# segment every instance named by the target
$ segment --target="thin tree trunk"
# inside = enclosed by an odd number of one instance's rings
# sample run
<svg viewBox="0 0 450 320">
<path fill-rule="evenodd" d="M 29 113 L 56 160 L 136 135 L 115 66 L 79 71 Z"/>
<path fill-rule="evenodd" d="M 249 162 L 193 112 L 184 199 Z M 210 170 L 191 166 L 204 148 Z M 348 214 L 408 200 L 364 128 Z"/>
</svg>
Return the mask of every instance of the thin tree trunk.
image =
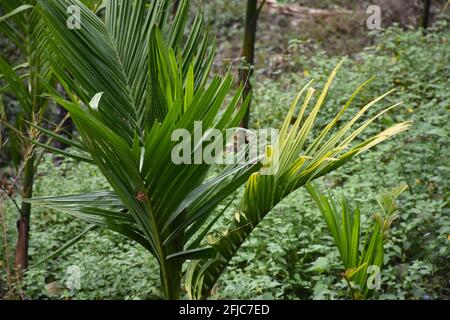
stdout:
<svg viewBox="0 0 450 320">
<path fill-rule="evenodd" d="M 180 4 L 180 0 L 174 0 L 173 3 L 173 15 L 175 15 L 178 9 Z"/>
<path fill-rule="evenodd" d="M 252 90 L 252 86 L 250 80 L 253 73 L 254 59 L 256 36 L 257 26 L 257 22 L 260 10 L 265 1 L 261 5 L 258 9 L 257 0 L 247 0 L 247 4 L 245 24 L 244 39 L 242 53 L 243 61 L 243 65 L 240 70 L 240 80 L 243 84 L 244 82 L 243 99 L 244 102 Z M 247 111 L 241 123 L 241 127 L 248 128 L 249 123 L 250 111 L 250 102 Z"/>
<path fill-rule="evenodd" d="M 429 27 L 430 13 L 431 4 L 431 0 L 424 0 L 424 9 L 422 21 L 422 25 L 424 29 L 427 29 Z"/>
<path fill-rule="evenodd" d="M 19 276 L 28 266 L 28 256 L 29 236 L 30 222 L 31 204 L 22 202 L 21 207 L 21 214 L 19 219 L 17 222 L 18 237 L 16 245 L 15 262 L 15 269 L 19 272 Z M 31 198 L 32 196 L 34 179 L 34 169 L 35 162 L 34 155 L 31 155 L 27 161 L 24 168 L 24 172 L 21 198 Z"/>
</svg>

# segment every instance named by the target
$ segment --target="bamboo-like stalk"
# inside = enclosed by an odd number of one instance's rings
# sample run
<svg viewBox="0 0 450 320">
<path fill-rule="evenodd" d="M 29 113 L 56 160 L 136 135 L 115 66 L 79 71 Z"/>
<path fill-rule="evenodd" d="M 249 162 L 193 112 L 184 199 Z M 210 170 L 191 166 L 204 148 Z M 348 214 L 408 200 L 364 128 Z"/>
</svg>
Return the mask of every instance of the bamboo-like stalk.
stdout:
<svg viewBox="0 0 450 320">
<path fill-rule="evenodd" d="M 31 209 L 31 204 L 22 201 L 20 213 L 20 217 L 17 223 L 18 236 L 16 245 L 15 266 L 16 270 L 20 273 L 28 267 L 28 258 L 29 236 L 30 225 Z M 34 155 L 31 155 L 26 161 L 24 169 L 21 194 L 22 198 L 32 198 L 35 170 L 35 162 Z"/>
<path fill-rule="evenodd" d="M 243 101 L 251 94 L 252 86 L 250 79 L 253 73 L 255 50 L 256 34 L 258 17 L 261 9 L 265 2 L 263 0 L 259 8 L 256 0 L 248 0 L 247 4 L 244 37 L 242 52 L 243 64 L 239 70 L 240 80 L 244 84 Z M 241 123 L 241 127 L 248 128 L 250 113 L 250 104 Z"/>
</svg>

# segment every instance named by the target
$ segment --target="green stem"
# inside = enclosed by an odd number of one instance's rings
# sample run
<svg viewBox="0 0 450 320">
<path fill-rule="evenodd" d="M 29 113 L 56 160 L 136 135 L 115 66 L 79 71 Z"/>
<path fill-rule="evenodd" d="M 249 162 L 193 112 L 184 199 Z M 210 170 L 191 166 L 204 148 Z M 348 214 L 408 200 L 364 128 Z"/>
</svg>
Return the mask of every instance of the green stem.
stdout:
<svg viewBox="0 0 450 320">
<path fill-rule="evenodd" d="M 168 300 L 180 300 L 181 276 L 181 263 L 174 261 L 174 262 L 166 260 L 161 265 L 161 283 L 163 287 L 165 298 Z"/>
<path fill-rule="evenodd" d="M 240 81 L 244 83 L 243 98 L 244 102 L 246 98 L 252 91 L 252 86 L 250 82 L 250 78 L 253 72 L 254 59 L 256 36 L 257 24 L 258 16 L 264 2 L 262 4 L 258 9 L 257 0 L 248 0 L 247 4 L 245 26 L 244 37 L 244 41 L 243 45 L 242 54 L 244 60 L 244 64 L 240 70 Z M 243 119 L 241 123 L 241 127 L 248 128 L 249 122 L 250 110 L 250 106 L 249 106 Z"/>
<path fill-rule="evenodd" d="M 356 299 L 353 288 L 350 281 L 347 277 L 348 276 L 344 275 L 344 279 L 345 279 L 349 288 L 352 300 L 356 300 Z"/>
<path fill-rule="evenodd" d="M 183 261 L 176 259 L 169 259 L 165 258 L 170 254 L 182 251 L 184 246 L 184 233 L 171 241 L 163 247 L 164 255 L 164 266 L 160 269 L 163 276 L 164 282 L 165 297 L 169 300 L 180 300 L 180 295 L 181 281 L 182 265 Z M 173 228 L 169 228 L 169 230 L 162 237 L 165 238 L 174 231 Z M 174 224 L 177 225 L 183 221 L 183 217 L 179 217 L 179 218 L 175 220 Z"/>
<path fill-rule="evenodd" d="M 18 236 L 17 240 L 15 258 L 15 267 L 20 273 L 28 267 L 28 255 L 29 235 L 31 204 L 29 203 L 22 202 L 21 207 L 20 213 L 20 217 L 17 223 Z M 34 163 L 35 162 L 34 155 L 31 155 L 26 161 L 24 169 L 23 177 L 22 192 L 21 194 L 22 198 L 31 198 L 33 192 L 34 176 L 35 172 Z"/>
</svg>

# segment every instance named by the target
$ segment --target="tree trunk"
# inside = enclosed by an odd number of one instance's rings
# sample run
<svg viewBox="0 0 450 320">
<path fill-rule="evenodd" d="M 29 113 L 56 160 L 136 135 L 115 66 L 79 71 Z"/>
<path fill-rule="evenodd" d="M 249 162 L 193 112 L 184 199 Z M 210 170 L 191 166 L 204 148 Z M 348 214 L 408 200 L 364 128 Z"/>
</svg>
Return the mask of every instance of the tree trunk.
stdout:
<svg viewBox="0 0 450 320">
<path fill-rule="evenodd" d="M 244 82 L 243 99 L 244 102 L 252 90 L 252 86 L 250 80 L 253 73 L 254 60 L 255 44 L 256 38 L 257 22 L 260 9 L 257 5 L 257 0 L 247 0 L 247 4 L 245 24 L 244 39 L 242 53 L 243 61 L 243 65 L 240 70 L 240 80 L 243 84 Z M 241 123 L 241 127 L 248 128 L 249 123 L 250 109 L 250 102 L 245 115 Z"/>
<path fill-rule="evenodd" d="M 429 27 L 430 13 L 431 4 L 431 0 L 424 0 L 424 9 L 422 21 L 422 25 L 424 29 L 427 29 Z"/>
<path fill-rule="evenodd" d="M 28 266 L 28 256 L 29 236 L 30 222 L 31 204 L 22 202 L 21 207 L 21 214 L 19 219 L 17 222 L 18 237 L 17 239 L 15 257 L 15 269 L 19 272 L 19 276 Z M 24 172 L 22 190 L 22 198 L 31 198 L 32 196 L 34 179 L 34 155 L 32 155 L 27 161 L 25 165 Z"/>
<path fill-rule="evenodd" d="M 180 0 L 174 0 L 173 3 L 173 15 L 176 15 L 178 9 L 180 4 Z"/>
</svg>

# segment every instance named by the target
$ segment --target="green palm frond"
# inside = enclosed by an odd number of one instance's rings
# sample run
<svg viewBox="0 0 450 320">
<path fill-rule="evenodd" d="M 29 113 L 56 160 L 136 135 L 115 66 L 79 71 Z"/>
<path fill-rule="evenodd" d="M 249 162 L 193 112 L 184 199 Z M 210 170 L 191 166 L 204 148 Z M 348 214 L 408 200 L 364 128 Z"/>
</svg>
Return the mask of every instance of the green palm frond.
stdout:
<svg viewBox="0 0 450 320">
<path fill-rule="evenodd" d="M 93 96 L 100 92 L 104 93 L 98 107 L 98 116 L 110 128 L 121 134 L 128 144 L 132 144 L 136 131 L 142 136 L 149 116 L 153 116 L 156 111 L 164 117 L 164 109 L 152 93 L 154 86 L 149 86 L 153 72 L 144 72 L 152 62 L 149 57 L 161 58 L 154 55 L 149 55 L 151 32 L 157 25 L 167 37 L 175 56 L 180 54 L 183 62 L 183 72 L 179 79 L 184 82 L 189 74 L 188 66 L 193 65 L 195 83 L 197 87 L 204 84 L 211 65 L 214 50 L 210 48 L 210 36 L 203 26 L 204 23 L 200 12 L 194 23 L 189 38 L 182 44 L 182 37 L 186 24 L 189 1 L 182 1 L 172 24 L 168 24 L 168 12 L 170 1 L 153 1 L 147 6 L 144 1 L 136 0 L 125 1 L 121 0 L 106 2 L 106 10 L 104 22 L 78 0 L 62 1 L 53 0 L 38 1 L 41 12 L 51 33 L 51 46 L 58 56 L 52 63 L 60 80 L 64 85 L 68 92 L 73 92 L 87 106 Z M 68 30 L 66 22 L 69 17 L 67 10 L 70 5 L 80 7 L 80 29 Z M 168 50 L 162 58 L 169 59 Z M 155 65 L 149 70 L 155 70 Z"/>
<path fill-rule="evenodd" d="M 16 1 L 6 0 L 1 3 L 3 11 L 9 12 L 0 18 L 0 32 L 8 38 L 22 53 L 26 61 L 21 61 L 16 66 L 11 65 L 7 62 L 6 58 L 0 57 L 0 93 L 6 93 L 13 94 L 17 99 L 21 107 L 20 119 L 37 120 L 32 117 L 41 119 L 48 101 L 41 96 L 47 89 L 48 84 L 52 77 L 48 56 L 46 49 L 47 42 L 45 26 L 41 18 L 35 5 L 37 1 L 29 0 Z"/>
<path fill-rule="evenodd" d="M 126 209 L 121 200 L 112 191 L 100 191 L 88 193 L 68 196 L 46 197 L 36 197 L 27 201 L 38 206 L 50 208 L 59 211 L 65 212 L 89 224 L 99 227 L 111 229 L 135 241 L 148 250 L 151 250 L 149 243 L 145 238 L 133 219 Z"/>
<path fill-rule="evenodd" d="M 47 51 L 48 45 L 47 30 L 36 6 L 36 0 L 28 0 L 16 1 L 6 0 L 1 3 L 2 11 L 7 12 L 0 20 L 0 33 L 4 36 L 20 50 L 21 54 L 17 62 L 11 64 L 7 61 L 8 57 L 0 57 L 0 94 L 9 94 L 16 99 L 20 108 L 15 117 L 14 123 L 8 121 L 6 116 L 0 120 L 0 127 L 5 126 L 10 132 L 11 153 L 17 153 L 16 160 L 17 165 L 22 157 L 19 150 L 31 150 L 32 146 L 29 139 L 37 139 L 38 131 L 33 129 L 33 125 L 38 127 L 43 120 L 49 101 L 42 96 L 49 89 L 54 79 L 54 75 L 50 66 L 50 58 L 53 54 Z M 22 145 L 17 141 L 23 138 Z"/>
<path fill-rule="evenodd" d="M 382 223 L 383 228 L 383 232 L 387 232 L 394 221 L 398 218 L 397 209 L 397 204 L 396 199 L 409 187 L 405 184 L 402 184 L 397 187 L 386 191 L 380 194 L 377 198 L 377 202 L 381 210 L 382 214 L 375 214 L 376 218 Z"/>
<path fill-rule="evenodd" d="M 315 120 L 341 63 L 336 67 L 314 105 L 307 116 L 307 109 L 314 94 L 314 89 L 310 88 L 311 83 L 303 88 L 293 103 L 285 120 L 280 130 L 278 141 L 273 147 L 269 149 L 268 158 L 273 159 L 270 165 L 277 169 L 274 175 L 265 175 L 260 172 L 254 173 L 248 180 L 240 209 L 243 214 L 239 221 L 235 220 L 227 229 L 226 235 L 211 245 L 216 251 L 216 258 L 193 262 L 188 272 L 187 280 L 190 297 L 195 299 L 204 298 L 208 296 L 217 280 L 239 248 L 269 211 L 288 195 L 308 182 L 318 178 L 340 167 L 357 155 L 396 134 L 409 128 L 408 122 L 398 124 L 360 143 L 352 144 L 356 137 L 375 120 L 385 112 L 399 104 L 384 110 L 355 128 L 353 128 L 358 119 L 362 117 L 366 111 L 389 93 L 375 99 L 362 108 L 356 115 L 333 134 L 330 132 L 348 108 L 355 97 L 371 80 L 361 85 L 354 93 L 331 122 L 313 139 L 311 135 Z M 304 96 L 298 116 L 293 125 L 290 125 L 299 101 Z"/>
<path fill-rule="evenodd" d="M 396 200 L 400 194 L 404 192 L 407 188 L 407 184 L 403 184 L 391 190 L 386 191 L 381 194 L 377 197 L 377 201 L 385 217 L 388 217 L 396 212 L 397 208 L 395 199 Z"/>
</svg>

